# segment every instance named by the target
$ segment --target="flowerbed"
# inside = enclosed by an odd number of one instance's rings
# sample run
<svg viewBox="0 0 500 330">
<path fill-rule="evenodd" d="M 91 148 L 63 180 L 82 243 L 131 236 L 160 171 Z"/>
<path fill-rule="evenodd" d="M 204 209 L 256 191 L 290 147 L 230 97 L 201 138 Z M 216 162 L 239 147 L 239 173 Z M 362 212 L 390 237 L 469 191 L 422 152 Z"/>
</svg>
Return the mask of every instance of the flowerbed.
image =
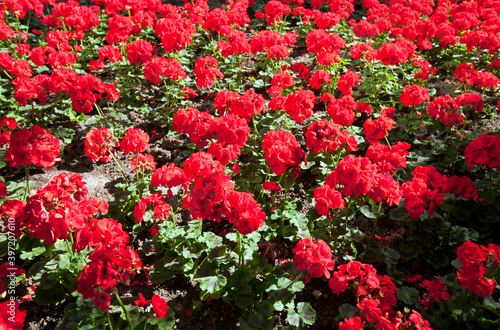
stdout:
<svg viewBox="0 0 500 330">
<path fill-rule="evenodd" d="M 0 24 L 1 114 L 0 212 L 4 234 L 0 239 L 1 327 L 9 329 L 35 328 L 32 321 L 50 314 L 52 323 L 45 328 L 134 329 L 204 328 L 223 310 L 231 309 L 227 326 L 248 329 L 296 328 L 387 329 L 497 328 L 500 324 L 498 231 L 500 220 L 500 140 L 497 116 L 500 59 L 499 6 L 497 2 L 367 1 L 261 1 L 237 0 L 222 4 L 203 1 L 175 5 L 154 1 L 4 1 Z M 164 292 L 180 281 L 189 284 L 195 294 L 185 298 L 182 309 L 172 308 L 173 298 Z M 83 179 L 89 172 L 102 174 L 90 183 Z"/>
</svg>

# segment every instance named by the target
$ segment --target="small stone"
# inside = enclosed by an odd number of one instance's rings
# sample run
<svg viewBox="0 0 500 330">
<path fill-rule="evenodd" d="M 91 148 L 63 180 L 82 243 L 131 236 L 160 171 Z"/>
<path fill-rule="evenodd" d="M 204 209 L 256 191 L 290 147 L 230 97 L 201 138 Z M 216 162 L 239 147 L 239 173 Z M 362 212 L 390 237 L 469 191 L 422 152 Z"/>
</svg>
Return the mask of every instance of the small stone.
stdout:
<svg viewBox="0 0 500 330">
<path fill-rule="evenodd" d="M 322 295 L 321 291 L 317 290 L 314 290 L 313 292 L 313 296 L 317 299 L 322 296 Z"/>
</svg>

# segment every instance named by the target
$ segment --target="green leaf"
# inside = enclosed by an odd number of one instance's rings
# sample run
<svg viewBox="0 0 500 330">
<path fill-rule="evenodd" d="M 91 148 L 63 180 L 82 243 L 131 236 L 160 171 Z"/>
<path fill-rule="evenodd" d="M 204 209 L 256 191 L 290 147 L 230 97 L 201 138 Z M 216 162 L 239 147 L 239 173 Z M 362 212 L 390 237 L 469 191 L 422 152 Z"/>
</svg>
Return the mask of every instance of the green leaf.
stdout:
<svg viewBox="0 0 500 330">
<path fill-rule="evenodd" d="M 293 326 L 298 327 L 300 326 L 300 317 L 296 311 L 292 310 L 288 312 L 287 319 L 288 323 Z"/>
<path fill-rule="evenodd" d="M 369 219 L 376 219 L 376 214 L 372 212 L 371 211 L 369 206 L 367 205 L 363 205 L 360 209 L 361 213 L 366 217 Z"/>
<path fill-rule="evenodd" d="M 309 303 L 303 302 L 301 302 L 297 304 L 297 313 L 301 321 L 306 324 L 310 325 L 314 324 L 316 315 L 315 311 Z"/>
<path fill-rule="evenodd" d="M 21 259 L 26 260 L 32 260 L 36 257 L 42 254 L 46 251 L 46 247 L 44 246 L 34 247 L 31 251 L 21 251 L 20 255 Z"/>
<path fill-rule="evenodd" d="M 412 287 L 405 286 L 401 286 L 397 292 L 396 293 L 396 297 L 404 303 L 408 305 L 414 305 L 417 303 L 417 299 L 419 295 L 419 294 L 418 290 Z"/>
<path fill-rule="evenodd" d="M 227 283 L 227 278 L 222 275 L 217 275 L 219 276 L 214 276 L 201 279 L 200 282 L 200 289 L 201 289 L 208 292 L 212 294 L 218 291 L 222 290 L 222 289 Z"/>
</svg>

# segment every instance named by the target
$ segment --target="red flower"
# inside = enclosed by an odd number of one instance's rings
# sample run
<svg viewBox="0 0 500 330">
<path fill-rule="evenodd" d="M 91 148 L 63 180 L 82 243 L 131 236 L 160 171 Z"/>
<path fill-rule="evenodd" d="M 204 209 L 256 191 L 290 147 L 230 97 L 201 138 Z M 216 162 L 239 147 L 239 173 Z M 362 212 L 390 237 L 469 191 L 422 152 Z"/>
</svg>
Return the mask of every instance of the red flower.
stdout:
<svg viewBox="0 0 500 330">
<path fill-rule="evenodd" d="M 279 192 L 281 189 L 280 185 L 275 182 L 264 182 L 263 185 L 263 190 L 270 190 L 274 192 Z"/>
<path fill-rule="evenodd" d="M 111 158 L 111 153 L 115 151 L 111 146 L 113 143 L 113 137 L 111 131 L 104 127 L 99 129 L 92 129 L 87 133 L 86 137 L 84 150 L 86 156 L 95 162 L 101 161 L 107 163 Z"/>
<path fill-rule="evenodd" d="M 146 300 L 142 294 L 142 293 L 139 292 L 139 299 L 134 301 L 135 305 L 139 307 L 143 307 L 150 304 L 151 302 L 151 300 Z"/>
<path fill-rule="evenodd" d="M 328 114 L 332 117 L 333 122 L 339 125 L 346 126 L 350 126 L 354 122 L 355 118 L 355 114 L 354 110 L 358 107 L 352 96 L 348 95 L 338 99 L 334 100 L 328 104 L 327 109 Z"/>
<path fill-rule="evenodd" d="M 366 140 L 370 142 L 377 141 L 384 138 L 388 136 L 388 131 L 392 130 L 396 122 L 390 118 L 384 115 L 380 115 L 375 121 L 370 118 L 367 119 L 364 124 L 364 129 L 366 137 Z"/>
<path fill-rule="evenodd" d="M 361 318 L 357 316 L 355 316 L 348 319 L 344 319 L 344 322 L 340 322 L 339 325 L 339 330 L 362 330 L 366 322 L 364 321 L 362 322 Z"/>
<path fill-rule="evenodd" d="M 137 40 L 126 46 L 126 51 L 128 55 L 128 59 L 131 64 L 145 64 L 152 59 L 152 54 L 154 49 L 153 45 L 149 42 L 144 40 Z"/>
<path fill-rule="evenodd" d="M 318 121 L 309 126 L 305 134 L 307 146 L 311 149 L 311 152 L 316 153 L 323 151 L 331 153 L 335 152 L 338 149 L 344 149 L 349 152 L 355 151 L 357 148 L 357 143 L 354 137 L 349 135 L 349 133 L 346 129 L 341 131 L 339 125 L 336 124 L 325 119 Z"/>
<path fill-rule="evenodd" d="M 290 14 L 291 10 L 289 6 L 283 3 L 278 1 L 273 0 L 269 2 L 268 2 L 265 7 L 266 18 L 268 26 L 273 26 L 274 24 L 278 24 L 282 17 Z"/>
<path fill-rule="evenodd" d="M 288 165 L 295 167 L 299 166 L 304 156 L 303 150 L 300 147 L 294 136 L 290 133 L 286 131 L 270 131 L 264 138 L 263 145 L 262 147 L 265 153 L 265 159 L 269 162 L 271 170 L 277 175 L 284 174 Z"/>
<path fill-rule="evenodd" d="M 159 83 L 163 80 L 159 76 L 164 76 L 171 79 L 175 81 L 179 80 L 180 78 L 185 79 L 187 78 L 185 72 L 179 62 L 171 58 L 157 57 L 150 60 L 145 66 L 143 70 L 145 78 L 155 84 Z"/>
<path fill-rule="evenodd" d="M 131 166 L 133 171 L 136 172 L 137 170 L 142 171 L 154 171 L 156 168 L 156 163 L 154 160 L 153 156 L 148 154 L 144 155 L 145 154 L 137 154 L 132 158 L 130 162 L 130 166 Z"/>
<path fill-rule="evenodd" d="M 345 205 L 345 202 L 341 193 L 337 191 L 332 189 L 329 185 L 323 185 L 323 186 L 316 188 L 314 192 L 314 197 L 316 201 L 316 205 L 315 206 L 317 211 L 319 215 L 324 215 L 328 216 L 330 213 L 330 209 L 344 209 Z"/>
<path fill-rule="evenodd" d="M 8 300 L 1 304 L 0 305 L 0 329 L 4 329 L 13 330 L 19 329 L 19 330 L 23 329 L 27 311 L 22 311 L 18 310 L 19 304 L 16 300 Z"/>
<path fill-rule="evenodd" d="M 36 125 L 35 125 L 28 129 L 22 129 L 12 135 L 10 145 L 6 152 L 6 156 L 4 160 L 10 161 L 9 166 L 13 167 L 33 164 L 34 166 L 45 167 L 48 171 L 59 159 L 55 158 L 59 155 L 60 144 L 59 140 L 54 138 L 51 133 L 43 129 Z"/>
<path fill-rule="evenodd" d="M 124 153 L 126 155 L 131 152 L 134 153 L 143 152 L 149 149 L 149 135 L 140 129 L 129 129 L 126 134 L 122 139 L 120 143 L 120 148 Z"/>
<path fill-rule="evenodd" d="M 306 119 L 313 115 L 313 108 L 317 101 L 313 91 L 300 89 L 293 93 L 288 95 L 285 102 L 284 107 L 286 113 L 290 115 L 290 118 L 294 120 L 298 123 L 302 123 Z"/>
<path fill-rule="evenodd" d="M 500 169 L 500 137 L 496 135 L 485 135 L 477 137 L 477 139 L 469 143 L 464 152 L 465 160 L 469 165 L 468 168 L 471 169 L 476 165 L 485 165 L 492 168 Z"/>
<path fill-rule="evenodd" d="M 250 193 L 230 191 L 226 198 L 225 207 L 222 212 L 230 223 L 235 224 L 235 229 L 243 235 L 249 234 L 262 227 L 265 221 L 266 215 L 260 208 L 261 205 L 256 203 L 256 202 Z"/>
<path fill-rule="evenodd" d="M 207 57 L 202 57 L 195 62 L 195 67 L 193 72 L 197 75 L 197 86 L 200 88 L 204 88 L 204 87 L 213 85 L 213 80 L 216 76 L 220 79 L 224 79 L 224 76 L 220 70 L 216 69 L 218 67 L 218 63 L 215 58 L 210 56 L 205 56 Z"/>
<path fill-rule="evenodd" d="M 330 247 L 321 239 L 317 240 L 317 243 L 314 243 L 311 238 L 299 240 L 296 246 L 292 251 L 294 254 L 293 261 L 298 271 L 302 271 L 307 270 L 309 275 L 313 277 L 320 277 L 325 276 L 326 278 L 330 278 L 330 271 L 334 269 L 335 265 L 335 261 L 331 259 L 333 256 Z"/>
<path fill-rule="evenodd" d="M 414 107 L 419 105 L 426 101 L 431 101 L 428 93 L 428 89 L 418 85 L 410 85 L 405 87 L 400 97 L 400 102 L 402 102 L 405 106 L 409 106 Z"/>
<path fill-rule="evenodd" d="M 167 313 L 168 309 L 168 305 L 159 295 L 155 294 L 152 299 L 153 310 L 155 311 L 156 315 L 156 317 L 161 318 L 165 317 Z"/>
<path fill-rule="evenodd" d="M 355 85 L 360 83 L 360 79 L 358 74 L 355 72 L 353 72 L 349 69 L 346 73 L 341 76 L 340 77 L 338 82 L 337 87 L 342 93 L 344 95 L 352 95 L 353 92 L 352 89 Z"/>
<path fill-rule="evenodd" d="M 311 87 L 315 89 L 319 89 L 322 87 L 322 83 L 329 84 L 330 84 L 331 80 L 331 76 L 326 72 L 320 70 L 315 72 L 314 72 L 310 79 L 309 83 Z"/>
</svg>

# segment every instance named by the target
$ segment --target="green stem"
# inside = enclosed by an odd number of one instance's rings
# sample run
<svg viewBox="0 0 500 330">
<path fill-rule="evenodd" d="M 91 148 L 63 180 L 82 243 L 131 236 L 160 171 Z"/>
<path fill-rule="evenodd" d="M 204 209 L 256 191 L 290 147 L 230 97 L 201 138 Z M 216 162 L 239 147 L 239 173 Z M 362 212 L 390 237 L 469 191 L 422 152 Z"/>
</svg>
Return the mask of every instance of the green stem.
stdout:
<svg viewBox="0 0 500 330">
<path fill-rule="evenodd" d="M 382 200 L 379 204 L 376 218 L 373 230 L 372 231 L 368 244 L 369 246 L 371 242 L 373 237 L 375 234 L 376 229 L 379 219 L 380 213 L 382 202 Z"/>
<path fill-rule="evenodd" d="M 388 146 L 392 148 L 390 143 L 387 137 L 388 136 L 384 136 L 386 143 L 387 141 Z"/>
<path fill-rule="evenodd" d="M 138 166 L 139 152 L 137 152 L 136 155 L 136 179 L 138 183 L 139 181 L 139 175 Z"/>
<path fill-rule="evenodd" d="M 259 137 L 259 133 L 257 128 L 256 123 L 254 119 L 255 116 L 252 116 L 252 120 L 254 128 L 255 134 L 255 138 L 258 139 Z"/>
<path fill-rule="evenodd" d="M 284 289 L 287 289 L 300 279 L 307 273 L 307 270 L 305 270 L 303 271 L 293 279 L 293 281 Z"/>
<path fill-rule="evenodd" d="M 451 213 L 451 211 L 453 208 L 457 200 L 458 196 L 459 195 L 456 195 L 452 204 L 452 205 L 448 211 L 445 217 L 443 218 L 446 220 L 448 219 Z"/>
<path fill-rule="evenodd" d="M 122 309 L 125 314 L 129 329 L 132 330 L 134 329 L 130 320 L 129 315 L 122 301 L 119 296 L 117 291 L 115 291 L 115 296 Z"/>
<path fill-rule="evenodd" d="M 173 209 L 171 209 L 171 216 L 174 227 L 174 230 L 176 230 L 176 224 L 174 214 Z"/>
<path fill-rule="evenodd" d="M 238 250 L 239 256 L 238 263 L 238 267 L 241 268 L 243 264 L 243 250 L 241 233 L 238 231 L 237 230 L 238 244 Z"/>
<path fill-rule="evenodd" d="M 113 152 L 110 151 L 110 154 L 113 160 L 119 169 L 127 185 L 129 185 L 129 183 L 127 179 L 123 170 L 118 161 L 115 157 L 113 153 Z"/>
<path fill-rule="evenodd" d="M 202 233 L 202 221 L 204 220 L 200 219 L 199 222 L 199 230 L 200 234 L 199 234 L 201 237 Z"/>
<path fill-rule="evenodd" d="M 112 324 L 110 316 L 109 309 L 106 313 L 107 315 L 108 325 L 110 330 L 114 330 Z"/>
<path fill-rule="evenodd" d="M 30 191 L 29 178 L 29 173 L 31 165 L 32 164 L 27 164 L 29 165 L 24 165 L 25 169 L 26 181 L 25 200 L 28 201 L 28 199 L 31 193 Z"/>
<path fill-rule="evenodd" d="M 492 178 L 493 174 L 492 173 L 492 169 L 490 166 L 489 171 L 489 190 L 493 189 L 492 188 L 492 182 L 493 184 Z"/>
<path fill-rule="evenodd" d="M 264 182 L 267 182 L 270 171 L 270 167 L 269 167 L 267 172 L 266 175 Z M 257 200 L 261 198 L 264 192 L 264 189 L 262 189 L 261 192 L 260 192 L 258 197 Z"/>
</svg>

